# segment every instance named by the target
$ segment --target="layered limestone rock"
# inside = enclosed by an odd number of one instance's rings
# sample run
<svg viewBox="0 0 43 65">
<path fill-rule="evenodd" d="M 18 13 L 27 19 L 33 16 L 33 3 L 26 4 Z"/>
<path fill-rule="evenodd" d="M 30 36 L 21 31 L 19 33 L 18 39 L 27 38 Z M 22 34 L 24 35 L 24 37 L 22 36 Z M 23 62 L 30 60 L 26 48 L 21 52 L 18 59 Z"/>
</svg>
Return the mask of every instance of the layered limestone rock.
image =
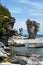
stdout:
<svg viewBox="0 0 43 65">
<path fill-rule="evenodd" d="M 4 31 L 0 39 L 1 42 L 4 43 L 5 46 L 8 46 L 8 41 L 9 37 L 13 36 L 14 34 L 14 32 L 13 27 L 15 22 L 15 18 L 12 17 L 11 20 L 7 20 L 7 17 L 6 20 L 8 21 L 5 21 L 8 25 L 7 29 L 6 27 L 4 27 Z"/>
<path fill-rule="evenodd" d="M 39 30 L 39 28 L 40 24 L 35 21 L 32 21 L 28 19 L 26 22 L 27 26 L 27 29 L 29 36 L 30 39 L 35 39 L 37 35 L 37 33 Z"/>
<path fill-rule="evenodd" d="M 19 35 L 21 35 L 22 37 L 23 33 L 23 28 L 19 28 Z"/>
</svg>

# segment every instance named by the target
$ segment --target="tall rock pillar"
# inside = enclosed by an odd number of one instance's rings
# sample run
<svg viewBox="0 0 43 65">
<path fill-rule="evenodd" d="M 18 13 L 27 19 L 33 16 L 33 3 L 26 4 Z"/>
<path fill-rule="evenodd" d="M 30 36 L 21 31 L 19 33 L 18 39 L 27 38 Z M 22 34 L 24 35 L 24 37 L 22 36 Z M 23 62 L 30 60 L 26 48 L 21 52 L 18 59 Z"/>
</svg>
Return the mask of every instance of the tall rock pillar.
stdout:
<svg viewBox="0 0 43 65">
<path fill-rule="evenodd" d="M 37 35 L 37 33 L 39 30 L 39 26 L 40 24 L 35 21 L 32 21 L 28 19 L 26 22 L 27 26 L 27 29 L 29 36 L 30 39 L 35 39 Z"/>
</svg>

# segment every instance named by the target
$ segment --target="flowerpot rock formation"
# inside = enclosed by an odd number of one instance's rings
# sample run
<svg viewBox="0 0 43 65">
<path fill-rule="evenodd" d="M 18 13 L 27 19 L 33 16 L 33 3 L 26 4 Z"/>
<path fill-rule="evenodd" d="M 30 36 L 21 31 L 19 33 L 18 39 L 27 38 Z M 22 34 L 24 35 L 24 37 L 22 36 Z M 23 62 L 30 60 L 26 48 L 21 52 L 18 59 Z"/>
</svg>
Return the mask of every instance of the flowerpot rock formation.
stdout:
<svg viewBox="0 0 43 65">
<path fill-rule="evenodd" d="M 29 39 L 35 39 L 37 35 L 37 33 L 39 30 L 39 28 L 40 24 L 35 21 L 32 21 L 28 19 L 26 22 L 27 26 L 27 30 L 29 35 Z"/>
</svg>

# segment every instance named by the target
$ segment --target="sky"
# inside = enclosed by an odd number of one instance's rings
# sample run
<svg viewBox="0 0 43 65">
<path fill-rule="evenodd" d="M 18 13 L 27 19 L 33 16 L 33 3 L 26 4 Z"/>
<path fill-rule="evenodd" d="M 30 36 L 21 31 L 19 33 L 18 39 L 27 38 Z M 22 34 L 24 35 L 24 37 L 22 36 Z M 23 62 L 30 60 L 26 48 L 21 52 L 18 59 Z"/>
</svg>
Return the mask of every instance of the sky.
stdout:
<svg viewBox="0 0 43 65">
<path fill-rule="evenodd" d="M 26 23 L 27 19 L 34 20 L 38 22 L 39 24 L 40 22 L 40 26 L 38 34 L 43 34 L 43 0 L 0 0 L 0 1 L 2 4 L 3 5 L 7 7 L 11 13 L 12 16 L 15 17 L 16 21 L 15 25 L 14 23 L 14 28 L 18 30 L 18 29 L 22 27 L 24 31 L 22 32 L 25 34 L 27 34 L 27 30 Z"/>
</svg>

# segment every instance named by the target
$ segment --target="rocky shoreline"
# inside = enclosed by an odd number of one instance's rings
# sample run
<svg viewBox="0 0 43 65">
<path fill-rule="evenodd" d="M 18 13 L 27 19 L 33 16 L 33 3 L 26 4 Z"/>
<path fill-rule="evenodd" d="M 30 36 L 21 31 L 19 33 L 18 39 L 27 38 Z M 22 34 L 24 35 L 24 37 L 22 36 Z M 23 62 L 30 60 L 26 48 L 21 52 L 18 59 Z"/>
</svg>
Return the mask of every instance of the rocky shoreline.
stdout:
<svg viewBox="0 0 43 65">
<path fill-rule="evenodd" d="M 6 65 L 8 63 L 8 64 L 15 65 L 18 64 L 18 65 L 28 65 L 28 64 L 31 64 L 31 62 L 29 63 L 30 60 L 29 59 L 32 57 L 33 59 L 36 58 L 40 64 L 41 65 L 41 63 L 42 61 L 39 61 L 37 58 L 42 57 L 39 55 L 38 54 L 24 53 L 24 52 L 14 51 L 13 50 L 11 51 L 10 47 L 6 47 L 5 45 L 4 46 L 2 42 L 0 42 L 0 56 L 1 57 L 0 60 L 2 60 L 11 56 L 12 58 L 11 58 L 10 62 L 6 60 L 5 62 L 3 63 L 3 61 L 0 64 L 2 64 L 2 65 L 5 64 Z M 12 55 L 15 55 L 15 57 L 13 58 L 13 56 Z M 10 52 L 8 53 L 8 51 L 10 50 Z M 3 56 L 1 56 L 1 52 Z M 33 64 L 34 65 L 34 63 Z M 32 59 L 31 60 L 32 60 Z M 33 62 L 33 61 L 32 61 Z M 3 64 L 2 64 L 3 63 Z M 38 63 L 37 64 L 38 64 Z"/>
</svg>

